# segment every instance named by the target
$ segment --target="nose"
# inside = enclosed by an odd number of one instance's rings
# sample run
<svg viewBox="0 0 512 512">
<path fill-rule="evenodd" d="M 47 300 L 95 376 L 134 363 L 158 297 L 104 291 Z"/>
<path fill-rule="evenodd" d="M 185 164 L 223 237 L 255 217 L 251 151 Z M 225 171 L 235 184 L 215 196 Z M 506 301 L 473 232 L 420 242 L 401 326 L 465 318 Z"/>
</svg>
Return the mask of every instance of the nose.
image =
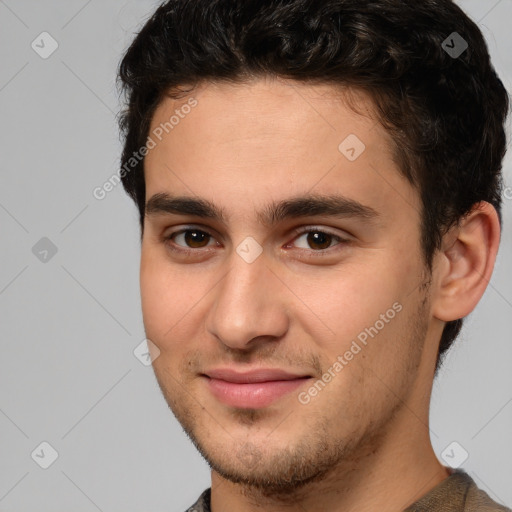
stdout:
<svg viewBox="0 0 512 512">
<path fill-rule="evenodd" d="M 287 332 L 289 322 L 287 302 L 292 295 L 286 286 L 277 276 L 276 271 L 271 268 L 266 260 L 264 251 L 255 261 L 248 263 L 234 251 L 230 263 L 230 269 L 216 287 L 212 290 L 213 304 L 209 310 L 206 322 L 206 329 L 223 344 L 229 348 L 241 350 L 250 350 L 257 344 L 265 340 L 280 338 Z"/>
</svg>

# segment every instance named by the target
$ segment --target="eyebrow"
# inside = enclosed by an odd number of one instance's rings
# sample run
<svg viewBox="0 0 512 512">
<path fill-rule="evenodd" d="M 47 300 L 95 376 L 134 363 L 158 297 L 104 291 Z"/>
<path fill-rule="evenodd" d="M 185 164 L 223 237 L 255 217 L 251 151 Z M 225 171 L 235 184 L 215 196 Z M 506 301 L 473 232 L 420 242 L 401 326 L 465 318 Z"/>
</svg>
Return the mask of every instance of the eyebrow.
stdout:
<svg viewBox="0 0 512 512">
<path fill-rule="evenodd" d="M 256 214 L 259 222 L 266 226 L 271 227 L 287 219 L 315 216 L 325 216 L 337 218 L 360 218 L 367 221 L 372 222 L 378 219 L 381 215 L 376 210 L 355 200 L 339 195 L 308 194 L 276 202 L 272 202 Z M 187 196 L 172 196 L 167 193 L 157 193 L 148 200 L 145 206 L 145 214 L 149 216 L 170 214 L 181 215 L 189 215 L 212 220 L 227 225 L 227 217 L 224 209 L 206 199 Z"/>
</svg>

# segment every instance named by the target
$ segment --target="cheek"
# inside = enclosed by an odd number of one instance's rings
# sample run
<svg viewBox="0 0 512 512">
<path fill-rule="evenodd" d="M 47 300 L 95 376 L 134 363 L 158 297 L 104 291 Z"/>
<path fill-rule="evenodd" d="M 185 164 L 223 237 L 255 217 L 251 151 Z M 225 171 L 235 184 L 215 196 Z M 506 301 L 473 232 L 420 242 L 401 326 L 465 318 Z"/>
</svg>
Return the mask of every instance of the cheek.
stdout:
<svg viewBox="0 0 512 512">
<path fill-rule="evenodd" d="M 376 323 L 379 331 L 390 331 L 397 322 L 396 305 L 394 310 L 393 306 L 402 296 L 403 281 L 396 274 L 396 268 L 392 269 L 375 254 L 374 262 L 364 262 L 340 267 L 340 269 L 324 275 L 318 274 L 313 278 L 305 277 L 295 282 L 293 289 L 297 296 L 301 298 L 307 307 L 302 306 L 302 301 L 297 303 L 300 313 L 301 323 L 309 326 L 308 330 L 316 335 L 311 336 L 322 348 L 335 357 L 349 349 L 352 341 L 360 335 L 364 339 L 366 329 L 371 329 Z M 382 315 L 386 316 L 384 320 L 380 320 Z"/>
<path fill-rule="evenodd" d="M 178 316 L 177 305 L 183 305 L 182 294 L 179 284 L 179 280 L 175 279 L 170 270 L 170 266 L 162 263 L 161 258 L 156 257 L 151 251 L 143 249 L 141 256 L 140 279 L 140 288 L 142 312 L 146 334 L 150 339 L 154 338 L 159 347 L 172 332 L 167 333 L 175 323 Z"/>
<path fill-rule="evenodd" d="M 205 296 L 212 285 L 208 286 L 207 276 L 198 272 L 191 275 L 193 271 L 189 269 L 184 270 L 175 265 L 171 265 L 165 258 L 155 252 L 147 251 L 142 252 L 141 258 L 140 277 L 141 306 L 146 334 L 149 339 L 153 338 L 160 347 L 170 346 L 176 341 L 190 338 L 190 330 L 201 324 L 197 319 L 198 315 L 202 314 L 201 307 L 204 302 L 200 300 Z"/>
</svg>

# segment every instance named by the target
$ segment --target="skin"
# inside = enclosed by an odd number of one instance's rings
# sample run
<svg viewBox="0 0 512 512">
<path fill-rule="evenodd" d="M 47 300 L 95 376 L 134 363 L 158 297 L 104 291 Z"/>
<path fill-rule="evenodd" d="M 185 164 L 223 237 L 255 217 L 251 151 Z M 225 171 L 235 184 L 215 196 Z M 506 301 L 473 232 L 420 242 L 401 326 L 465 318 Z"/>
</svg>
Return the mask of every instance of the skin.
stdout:
<svg viewBox="0 0 512 512">
<path fill-rule="evenodd" d="M 427 275 L 420 246 L 420 201 L 418 193 L 399 173 L 391 153 L 391 139 L 372 114 L 372 102 L 365 94 L 350 91 L 359 108 L 358 114 L 345 102 L 347 92 L 325 85 L 309 85 L 267 78 L 241 84 L 207 83 L 189 93 L 199 102 L 148 154 L 145 161 L 146 200 L 160 192 L 205 198 L 225 210 L 227 224 L 188 215 L 153 214 L 145 217 L 140 274 L 142 307 L 146 335 L 160 351 L 152 365 L 166 402 L 212 468 L 212 511 L 402 511 L 446 478 L 450 472 L 437 460 L 429 436 L 429 404 L 439 341 L 445 322 L 469 315 L 483 294 L 492 272 L 500 237 L 497 213 L 489 203 L 480 202 L 458 227 L 449 231 L 435 256 L 432 276 Z M 299 388 L 261 409 L 232 408 L 216 400 L 200 375 L 210 369 L 230 366 L 241 371 L 257 367 L 281 368 L 292 373 L 312 376 Z M 324 216 L 289 219 L 269 228 L 255 214 L 270 203 L 308 193 L 327 194 L 338 193 L 372 207 L 380 216 L 373 224 L 359 218 L 340 219 Z M 374 324 L 396 302 L 403 307 L 306 406 L 298 401 L 298 393 L 309 389 L 347 350 L 358 334 Z M 150 130 L 165 122 L 188 98 L 162 100 L 153 117 Z M 349 161 L 337 148 L 349 134 L 355 134 L 367 147 L 355 161 Z M 248 264 L 235 250 L 250 235 L 264 250 L 256 260 Z M 294 234 L 293 229 L 311 227 L 349 240 L 342 243 L 332 236 L 322 248 L 306 234 Z M 198 243 L 181 235 L 165 239 L 183 228 L 198 229 L 211 235 Z M 195 251 L 186 256 L 168 248 L 173 245 Z"/>
</svg>

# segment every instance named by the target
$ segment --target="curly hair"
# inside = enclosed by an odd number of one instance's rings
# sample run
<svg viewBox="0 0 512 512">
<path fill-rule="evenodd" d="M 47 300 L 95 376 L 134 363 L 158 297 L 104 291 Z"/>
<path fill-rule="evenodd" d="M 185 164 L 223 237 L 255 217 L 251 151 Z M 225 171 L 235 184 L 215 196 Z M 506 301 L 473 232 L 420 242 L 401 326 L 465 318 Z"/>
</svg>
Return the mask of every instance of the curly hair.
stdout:
<svg viewBox="0 0 512 512">
<path fill-rule="evenodd" d="M 159 6 L 137 35 L 120 62 L 117 78 L 127 103 L 119 116 L 119 126 L 125 142 L 121 160 L 123 186 L 138 206 L 142 235 L 144 227 L 145 188 L 143 159 L 138 160 L 128 173 L 125 166 L 135 152 L 146 144 L 152 115 L 165 96 L 179 95 L 205 81 L 222 81 L 238 83 L 265 76 L 273 76 L 311 83 L 324 83 L 357 89 L 366 92 L 373 101 L 379 121 L 392 137 L 394 159 L 401 174 L 418 190 L 421 204 L 421 244 L 426 267 L 431 272 L 434 253 L 440 248 L 443 234 L 470 212 L 478 201 L 487 201 L 496 209 L 501 225 L 502 163 L 506 149 L 505 121 L 509 108 L 509 96 L 491 64 L 486 42 L 477 25 L 451 0 L 249 0 L 170 0 Z M 435 371 L 437 373 L 446 352 L 460 332 L 463 318 L 446 323 L 442 334 Z M 468 45 L 460 56 L 450 55 L 444 44 L 456 32 Z"/>
</svg>

